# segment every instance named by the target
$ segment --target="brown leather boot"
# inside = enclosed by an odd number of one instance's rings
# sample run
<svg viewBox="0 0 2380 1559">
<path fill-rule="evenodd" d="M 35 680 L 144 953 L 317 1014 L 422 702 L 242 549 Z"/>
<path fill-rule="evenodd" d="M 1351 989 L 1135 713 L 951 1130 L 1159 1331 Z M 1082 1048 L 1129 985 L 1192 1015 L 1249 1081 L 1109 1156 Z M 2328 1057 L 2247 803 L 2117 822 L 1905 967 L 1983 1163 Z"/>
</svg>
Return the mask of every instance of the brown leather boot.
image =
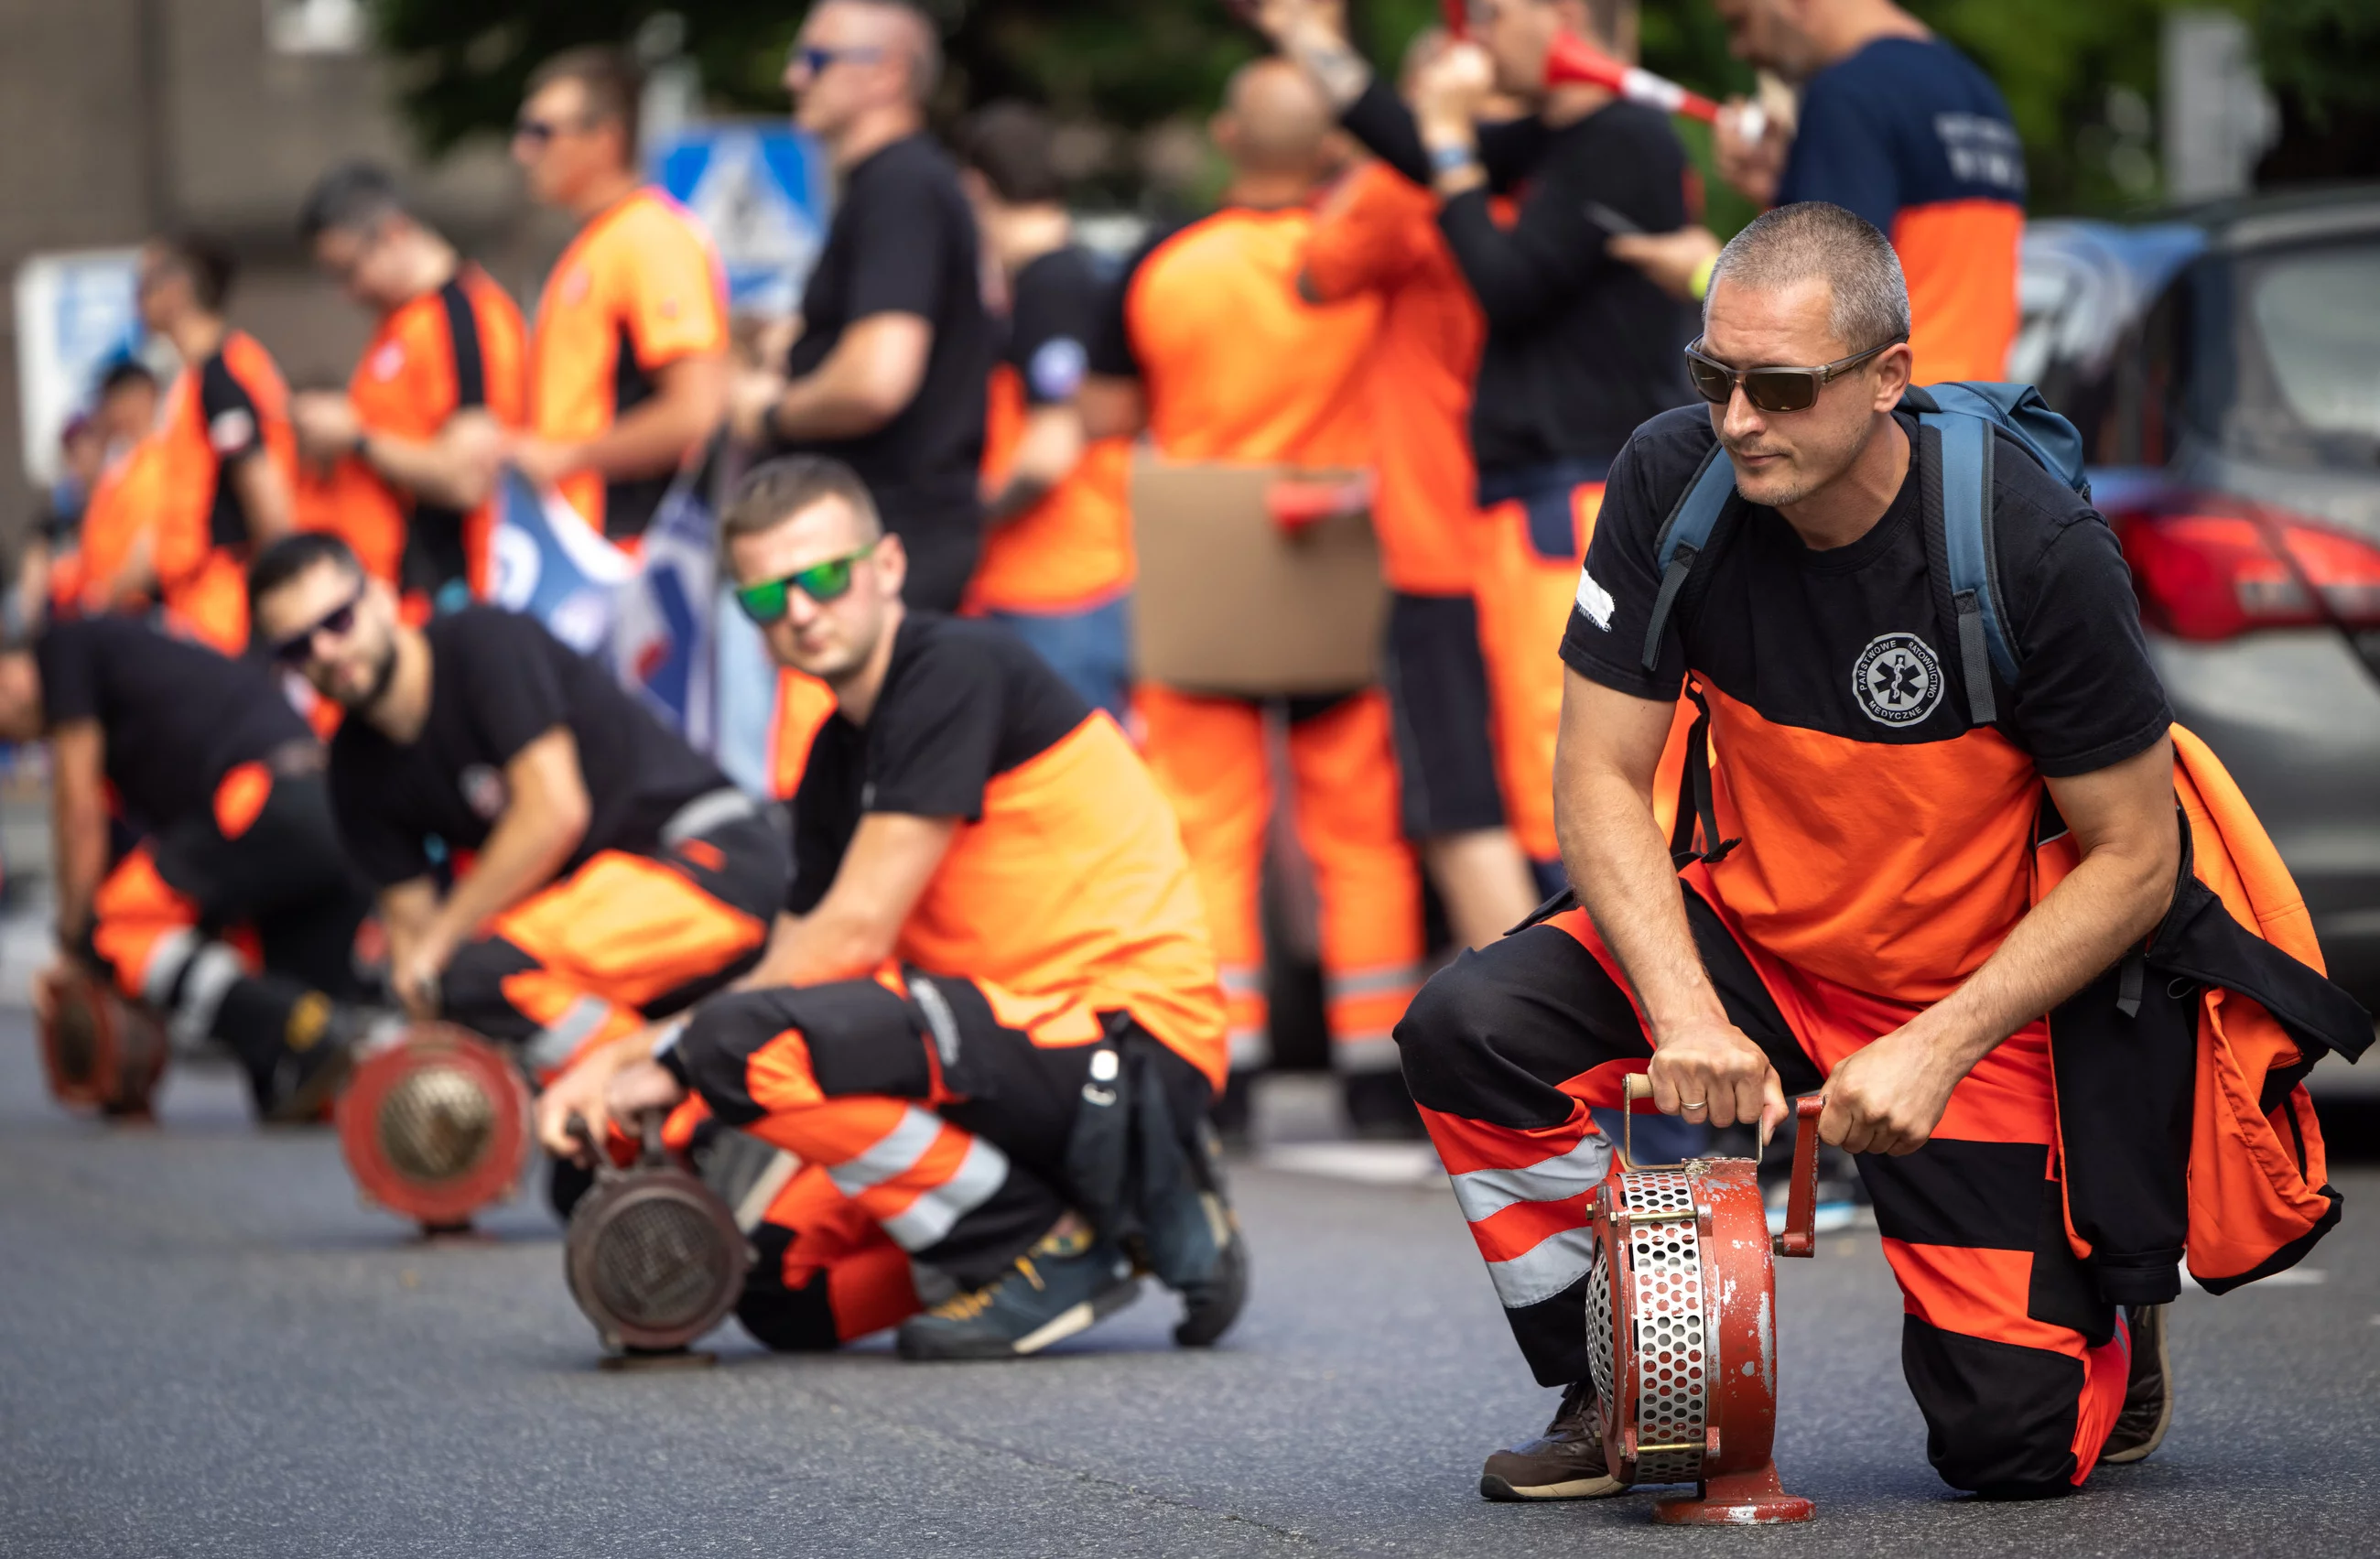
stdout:
<svg viewBox="0 0 2380 1559">
<path fill-rule="evenodd" d="M 1605 1497 L 1623 1492 L 1627 1486 L 1609 1472 L 1597 1424 L 1596 1390 L 1592 1382 L 1582 1380 L 1566 1389 L 1556 1415 L 1541 1436 L 1491 1455 L 1486 1461 L 1479 1488 L 1483 1498 L 1502 1502 L 1568 1500 Z"/>
<path fill-rule="evenodd" d="M 2127 1391 L 2122 1409 L 2103 1447 L 2099 1460 L 2104 1464 L 2122 1465 L 2143 1459 L 2158 1447 L 2169 1428 L 2173 1408 L 2169 1358 L 2167 1342 L 2167 1305 L 2126 1307 L 2125 1314 L 2131 1348 Z"/>
</svg>

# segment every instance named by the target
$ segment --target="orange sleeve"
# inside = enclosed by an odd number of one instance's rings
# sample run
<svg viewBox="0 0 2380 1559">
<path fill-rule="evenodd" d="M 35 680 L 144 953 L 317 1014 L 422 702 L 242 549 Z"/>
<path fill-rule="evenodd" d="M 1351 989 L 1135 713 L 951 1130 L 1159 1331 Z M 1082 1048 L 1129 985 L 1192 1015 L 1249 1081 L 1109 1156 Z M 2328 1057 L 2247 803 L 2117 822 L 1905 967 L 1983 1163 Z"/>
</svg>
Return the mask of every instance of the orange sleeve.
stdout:
<svg viewBox="0 0 2380 1559">
<path fill-rule="evenodd" d="M 1304 272 L 1311 287 L 1324 301 L 1338 301 L 1363 292 L 1382 290 L 1394 285 L 1421 262 L 1427 251 L 1415 223 L 1431 221 L 1429 199 L 1383 164 L 1374 164 L 1354 173 L 1317 215 L 1304 257 Z"/>
<path fill-rule="evenodd" d="M 684 358 L 724 353 L 727 344 L 723 278 L 709 244 L 689 219 L 673 211 L 655 211 L 650 219 L 623 225 L 613 234 L 610 255 L 614 308 L 628 334 L 638 367 L 650 371 Z"/>
<path fill-rule="evenodd" d="M 487 404 L 490 414 L 505 426 L 521 426 L 527 422 L 528 395 L 526 326 L 517 305 L 498 284 L 483 276 L 475 277 L 470 291 L 480 327 L 484 358 Z"/>
</svg>

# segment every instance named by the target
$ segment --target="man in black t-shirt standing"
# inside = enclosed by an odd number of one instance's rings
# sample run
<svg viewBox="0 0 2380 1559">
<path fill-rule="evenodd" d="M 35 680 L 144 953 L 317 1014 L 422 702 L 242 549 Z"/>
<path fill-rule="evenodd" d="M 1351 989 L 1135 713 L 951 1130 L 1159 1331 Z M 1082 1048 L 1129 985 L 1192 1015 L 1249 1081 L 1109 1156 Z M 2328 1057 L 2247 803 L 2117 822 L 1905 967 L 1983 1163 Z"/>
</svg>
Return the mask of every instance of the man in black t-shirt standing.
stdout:
<svg viewBox="0 0 2380 1559">
<path fill-rule="evenodd" d="M 46 739 L 51 753 L 57 939 L 62 956 L 108 972 L 123 994 L 159 1012 L 177 1050 L 216 1039 L 233 1051 L 248 1073 L 260 1116 L 281 1122 L 315 1117 L 346 1075 L 348 1048 L 370 1025 L 353 951 L 370 897 L 340 850 L 324 785 L 322 747 L 273 680 L 254 666 L 126 617 L 58 621 L 30 645 L 0 652 L 0 740 Z M 229 938 L 241 931 L 253 935 L 252 952 Z"/>
<path fill-rule="evenodd" d="M 1500 710 L 1523 712 L 1528 735 L 1527 787 L 1549 784 L 1560 695 L 1559 669 L 1543 649 L 1559 632 L 1613 459 L 1639 422 L 1690 397 L 1676 356 L 1690 332 L 1685 311 L 1637 271 L 1603 254 L 1610 214 L 1647 232 L 1669 232 L 1687 221 L 1685 152 L 1665 116 L 1595 86 L 1545 83 L 1547 51 L 1563 30 L 1590 38 L 1608 52 L 1620 48 L 1620 0 L 1472 0 L 1471 42 L 1453 43 L 1419 73 L 1411 111 L 1347 43 L 1336 0 L 1263 0 L 1253 7 L 1264 30 L 1313 77 L 1340 111 L 1343 126 L 1387 163 L 1439 196 L 1441 229 L 1488 322 L 1470 420 L 1481 506 L 1488 522 L 1478 588 L 1483 644 Z M 1476 120 L 1496 91 L 1527 104 L 1527 116 L 1492 125 Z M 1490 195 L 1513 194 L 1518 207 L 1509 225 L 1491 213 Z M 1548 887 L 1559 882 L 1559 863 L 1536 860 Z"/>
<path fill-rule="evenodd" d="M 1540 1382 L 1567 1389 L 1547 1434 L 1488 1458 L 1481 1492 L 1494 1499 L 1590 1498 L 1620 1489 L 1604 1462 L 1583 1317 L 1594 1258 L 1585 1199 L 1610 1163 L 1587 1108 L 1618 1103 L 1624 1073 L 1645 1070 L 1661 1111 L 1716 1125 L 1779 1123 L 1787 1094 L 1826 1090 L 1821 1137 L 1854 1154 L 1905 1301 L 1901 1358 L 1937 1472 L 1954 1487 L 2008 1498 L 2070 1493 L 2100 1462 L 2145 1456 L 2168 1422 L 2160 1306 L 2110 1298 L 2135 1285 L 2081 1261 L 2067 1231 L 2048 1017 L 2143 942 L 2173 899 L 2180 859 L 2169 708 L 2144 651 L 2126 564 L 2106 522 L 2012 439 L 1988 432 L 1993 581 L 2016 646 L 2013 685 L 1964 660 L 1950 589 L 1929 561 L 1944 480 L 1940 435 L 1907 414 L 1909 298 L 1889 242 L 1851 212 L 1806 202 L 1759 217 L 1718 258 L 1693 373 L 1710 408 L 1676 409 L 1640 427 L 1617 463 L 1560 652 L 1567 668 L 1557 814 L 1575 899 L 1433 980 L 1397 1032 L 1405 1067 L 1517 1337 Z M 1652 792 L 1682 688 L 1705 713 L 1714 759 L 1699 849 L 1658 826 Z M 1701 552 L 1665 567 L 1661 533 L 1710 459 L 1730 463 L 1734 491 Z"/>
<path fill-rule="evenodd" d="M 347 850 L 379 889 L 395 994 L 415 1018 L 446 1017 L 518 1049 L 531 1077 L 548 1076 L 585 1045 L 619 1037 L 722 984 L 760 952 L 788 874 L 784 844 L 759 808 L 604 673 L 526 616 L 478 605 L 409 627 L 387 582 L 368 577 L 343 541 L 307 532 L 280 542 L 258 559 L 249 580 L 255 624 L 274 655 L 348 712 L 330 749 L 331 794 Z"/>
<path fill-rule="evenodd" d="M 856 469 L 875 493 L 889 529 L 905 539 L 911 563 L 907 600 L 923 608 L 955 610 L 975 564 L 983 518 L 978 485 L 994 334 L 982 299 L 977 230 L 950 160 L 924 131 L 924 106 L 940 77 L 941 49 L 935 22 L 906 0 L 827 0 L 807 17 L 783 78 L 795 99 L 795 122 L 825 145 L 842 185 L 831 229 L 801 301 L 801 329 L 781 374 L 751 374 L 735 388 L 730 425 L 740 442 L 768 451 L 831 454 Z"/>
</svg>

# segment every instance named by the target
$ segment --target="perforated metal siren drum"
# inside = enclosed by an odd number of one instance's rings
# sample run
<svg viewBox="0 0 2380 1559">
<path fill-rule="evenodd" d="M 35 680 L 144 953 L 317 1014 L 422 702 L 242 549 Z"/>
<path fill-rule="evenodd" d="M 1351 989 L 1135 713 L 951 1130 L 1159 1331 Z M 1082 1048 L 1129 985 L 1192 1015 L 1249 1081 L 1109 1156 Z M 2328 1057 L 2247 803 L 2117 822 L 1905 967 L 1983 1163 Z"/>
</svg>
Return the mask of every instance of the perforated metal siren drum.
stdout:
<svg viewBox="0 0 2380 1559">
<path fill-rule="evenodd" d="M 728 1205 L 702 1179 L 671 1161 L 661 1146 L 658 1114 L 644 1124 L 644 1144 L 635 1166 L 622 1171 L 598 1152 L 596 1182 L 573 1209 L 565 1241 L 565 1275 L 571 1293 L 608 1350 L 657 1353 L 684 1348 L 724 1320 L 739 1298 L 753 1254 Z"/>
<path fill-rule="evenodd" d="M 513 1194 L 528 1161 L 531 1139 L 529 1094 L 516 1067 L 494 1047 L 454 1025 L 431 1024 L 416 1027 L 361 1059 L 335 1110 L 342 1150 L 366 1201 L 435 1230 L 467 1224 L 477 1212 Z"/>
<path fill-rule="evenodd" d="M 1665 1499 L 1656 1506 L 1657 1520 L 1677 1523 L 1765 1524 L 1809 1519 L 1811 1502 L 1782 1491 L 1772 1460 L 1777 1399 L 1776 1305 L 1772 1254 L 1813 1255 L 1816 1123 L 1821 1099 L 1801 1100 L 1786 1231 L 1772 1243 L 1755 1163 L 1744 1159 L 1706 1158 L 1669 1166 L 1638 1166 L 1626 1133 L 1615 1169 L 1597 1189 L 1593 1220 L 1597 1245 L 1587 1289 L 1587 1340 L 1608 1464 L 1616 1476 L 1633 1484 L 1695 1483 L 1695 1495 Z M 1631 1076 L 1626 1090 L 1630 1104 L 1650 1091 L 1643 1076 Z"/>
<path fill-rule="evenodd" d="M 109 1115 L 145 1117 L 151 1113 L 151 1101 L 164 1071 L 169 1049 L 162 1028 L 148 1012 L 126 1001 L 100 979 L 79 969 L 57 969 L 44 974 L 44 1016 L 38 1029 L 46 1078 L 54 1096 L 67 1106 L 96 1109 Z"/>
</svg>

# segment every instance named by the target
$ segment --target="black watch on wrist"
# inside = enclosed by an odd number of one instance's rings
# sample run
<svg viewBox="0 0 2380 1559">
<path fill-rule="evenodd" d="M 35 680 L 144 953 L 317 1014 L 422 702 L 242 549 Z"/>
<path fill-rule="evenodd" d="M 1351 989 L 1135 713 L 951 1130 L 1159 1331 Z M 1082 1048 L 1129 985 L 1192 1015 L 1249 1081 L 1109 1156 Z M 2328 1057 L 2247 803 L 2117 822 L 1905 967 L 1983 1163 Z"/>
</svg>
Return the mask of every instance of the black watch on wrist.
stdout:
<svg viewBox="0 0 2380 1559">
<path fill-rule="evenodd" d="M 368 452 L 370 440 L 371 436 L 369 431 L 359 430 L 350 443 L 348 452 L 351 457 L 368 465 L 370 464 Z"/>
</svg>

